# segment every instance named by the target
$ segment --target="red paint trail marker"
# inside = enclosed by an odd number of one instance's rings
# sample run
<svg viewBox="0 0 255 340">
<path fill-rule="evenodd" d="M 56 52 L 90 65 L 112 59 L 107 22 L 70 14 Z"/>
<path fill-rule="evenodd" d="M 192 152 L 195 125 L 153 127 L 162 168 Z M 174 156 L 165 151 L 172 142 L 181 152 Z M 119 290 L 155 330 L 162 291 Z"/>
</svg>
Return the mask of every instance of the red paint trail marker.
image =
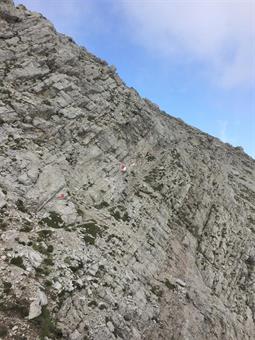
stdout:
<svg viewBox="0 0 255 340">
<path fill-rule="evenodd" d="M 127 170 L 127 168 L 125 164 L 123 163 L 121 163 L 120 168 L 121 173 L 125 173 Z"/>
</svg>

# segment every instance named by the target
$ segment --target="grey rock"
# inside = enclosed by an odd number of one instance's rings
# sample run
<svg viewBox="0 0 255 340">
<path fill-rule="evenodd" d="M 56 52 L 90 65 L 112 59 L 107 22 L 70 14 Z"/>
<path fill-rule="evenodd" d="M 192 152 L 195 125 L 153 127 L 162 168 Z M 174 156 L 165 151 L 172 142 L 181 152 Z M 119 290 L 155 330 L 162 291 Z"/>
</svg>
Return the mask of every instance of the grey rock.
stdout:
<svg viewBox="0 0 255 340">
<path fill-rule="evenodd" d="M 83 338 L 81 334 L 76 330 L 70 335 L 70 340 L 82 340 Z"/>
<path fill-rule="evenodd" d="M 14 7 L 13 1 L 0 1 L 0 88 L 0 288 L 1 304 L 8 306 L 20 305 L 23 312 L 29 307 L 28 317 L 19 318 L 0 309 L 0 321 L 8 328 L 17 323 L 15 337 L 33 339 L 40 338 L 39 330 L 28 321 L 39 316 L 44 305 L 46 315 L 59 330 L 63 339 L 147 339 L 246 340 L 255 338 L 255 274 L 254 270 L 255 224 L 255 162 L 239 148 L 234 148 L 160 111 L 159 107 L 146 99 L 142 99 L 134 89 L 126 87 L 113 67 L 75 44 L 71 38 L 57 33 L 52 25 L 40 14 L 31 12 L 23 6 Z M 54 339 L 56 330 L 51 330 L 46 338 Z M 128 170 L 124 174 L 120 168 L 122 161 Z"/>
<path fill-rule="evenodd" d="M 0 209 L 4 207 L 7 203 L 5 199 L 6 195 L 0 190 Z"/>
<path fill-rule="evenodd" d="M 37 295 L 34 300 L 30 305 L 29 313 L 28 318 L 29 320 L 33 319 L 37 317 L 41 314 L 43 305 L 44 306 L 47 305 L 48 301 L 47 297 L 46 297 L 45 293 L 40 290 L 39 290 L 37 294 Z"/>
<path fill-rule="evenodd" d="M 58 282 L 56 282 L 53 284 L 53 288 L 59 291 L 62 289 L 62 285 Z"/>
<path fill-rule="evenodd" d="M 43 260 L 42 255 L 41 257 L 40 253 L 39 253 L 28 248 L 27 248 L 23 250 L 21 254 L 26 257 L 28 261 L 31 265 L 34 268 L 38 268 L 41 264 Z"/>
<path fill-rule="evenodd" d="M 115 328 L 112 322 L 110 321 L 108 321 L 107 324 L 107 326 L 111 333 L 112 332 L 113 333 L 115 329 Z"/>
<path fill-rule="evenodd" d="M 186 287 L 186 283 L 180 279 L 177 279 L 175 280 L 176 284 L 177 284 L 182 287 Z"/>
</svg>

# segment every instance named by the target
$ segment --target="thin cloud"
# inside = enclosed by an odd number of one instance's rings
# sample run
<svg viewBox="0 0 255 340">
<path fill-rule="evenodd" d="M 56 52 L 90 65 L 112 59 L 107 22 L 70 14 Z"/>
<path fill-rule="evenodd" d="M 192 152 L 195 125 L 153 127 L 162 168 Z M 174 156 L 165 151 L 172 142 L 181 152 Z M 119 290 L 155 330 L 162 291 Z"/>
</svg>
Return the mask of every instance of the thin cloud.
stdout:
<svg viewBox="0 0 255 340">
<path fill-rule="evenodd" d="M 63 32 L 74 37 L 82 34 L 85 36 L 91 33 L 91 31 L 101 31 L 104 29 L 100 12 L 98 7 L 98 3 L 92 0 L 21 0 L 14 0 L 17 6 L 20 2 L 24 5 L 30 10 L 35 11 L 41 13 L 45 16 L 52 22 L 53 22 L 58 31 Z"/>
<path fill-rule="evenodd" d="M 255 29 L 254 25 L 255 17 L 255 4 L 254 0 L 240 1 L 235 0 L 229 1 L 206 0 L 200 1 L 186 1 L 178 0 L 164 1 L 160 0 L 156 1 L 140 0 L 121 1 L 116 5 L 128 24 L 130 37 L 150 51 L 158 54 L 179 63 L 187 63 L 198 62 L 209 69 L 211 78 L 220 85 L 226 87 L 233 87 L 243 85 L 249 86 L 254 82 L 255 68 L 253 60 L 255 56 Z"/>
</svg>

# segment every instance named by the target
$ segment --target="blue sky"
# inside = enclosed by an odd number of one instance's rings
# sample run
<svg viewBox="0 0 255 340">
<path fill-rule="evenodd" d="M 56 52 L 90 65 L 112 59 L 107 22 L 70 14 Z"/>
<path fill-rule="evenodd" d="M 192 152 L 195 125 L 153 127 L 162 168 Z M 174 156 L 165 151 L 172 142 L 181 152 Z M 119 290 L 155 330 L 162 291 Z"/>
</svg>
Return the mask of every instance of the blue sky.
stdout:
<svg viewBox="0 0 255 340">
<path fill-rule="evenodd" d="M 255 0 L 18 0 L 14 0 L 16 4 L 22 3 L 31 10 L 40 12 L 54 23 L 57 30 L 73 37 L 77 43 L 116 67 L 119 74 L 126 84 L 137 89 L 140 94 L 158 104 L 161 109 L 174 116 L 181 118 L 186 122 L 235 146 L 242 146 L 246 152 L 255 158 Z"/>
</svg>

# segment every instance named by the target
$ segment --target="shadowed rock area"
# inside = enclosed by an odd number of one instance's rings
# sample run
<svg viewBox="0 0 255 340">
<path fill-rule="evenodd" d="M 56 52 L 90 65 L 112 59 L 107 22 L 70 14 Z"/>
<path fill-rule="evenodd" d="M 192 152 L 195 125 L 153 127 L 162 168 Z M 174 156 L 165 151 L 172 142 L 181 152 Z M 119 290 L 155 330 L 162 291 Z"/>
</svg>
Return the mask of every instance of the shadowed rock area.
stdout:
<svg viewBox="0 0 255 340">
<path fill-rule="evenodd" d="M 124 84 L 113 67 L 75 44 L 71 38 L 56 32 L 52 24 L 39 14 L 28 11 L 24 6 L 15 7 L 11 0 L 0 0 L 0 11 L 0 338 L 6 339 L 135 340 L 241 340 L 255 339 L 255 162 L 239 148 L 234 148 L 164 113 L 155 105 Z"/>
</svg>

